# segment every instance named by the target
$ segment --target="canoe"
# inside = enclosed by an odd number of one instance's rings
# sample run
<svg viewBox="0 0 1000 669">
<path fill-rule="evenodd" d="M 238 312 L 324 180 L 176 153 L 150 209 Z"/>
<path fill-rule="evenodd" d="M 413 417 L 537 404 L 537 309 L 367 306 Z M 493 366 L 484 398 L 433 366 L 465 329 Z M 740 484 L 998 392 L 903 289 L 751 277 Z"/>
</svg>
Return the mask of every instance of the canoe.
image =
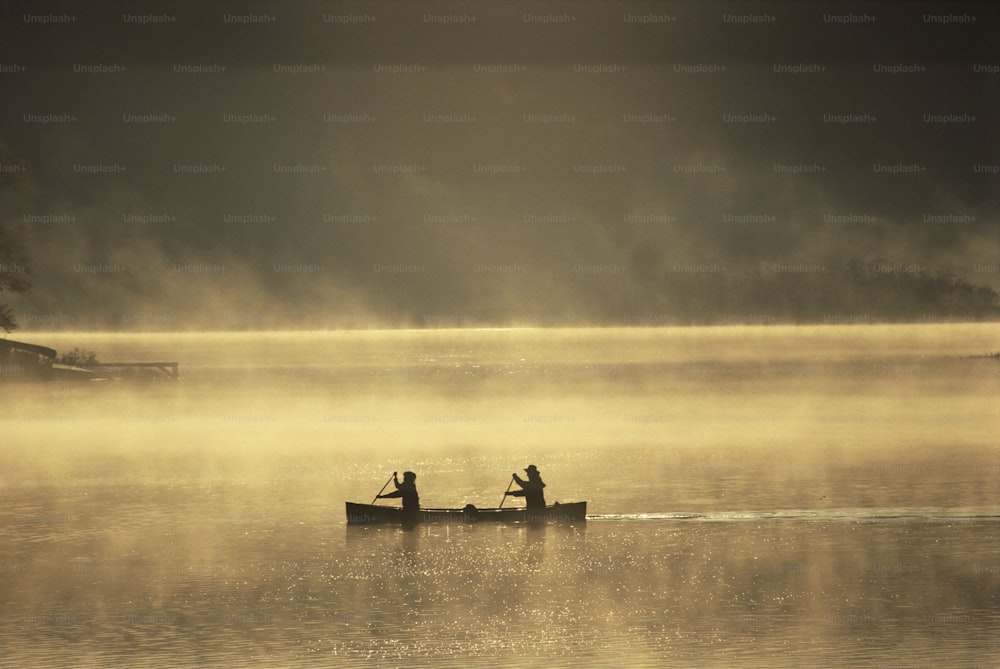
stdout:
<svg viewBox="0 0 1000 669">
<path fill-rule="evenodd" d="M 586 520 L 586 501 L 548 505 L 543 512 L 529 512 L 523 508 L 477 508 L 470 504 L 463 508 L 446 509 L 434 508 L 421 508 L 413 519 L 405 518 L 402 508 L 387 506 L 346 502 L 347 525 L 390 524 L 403 525 L 405 520 L 409 523 L 469 523 L 492 522 L 517 523 L 532 522 L 580 522 Z"/>
</svg>

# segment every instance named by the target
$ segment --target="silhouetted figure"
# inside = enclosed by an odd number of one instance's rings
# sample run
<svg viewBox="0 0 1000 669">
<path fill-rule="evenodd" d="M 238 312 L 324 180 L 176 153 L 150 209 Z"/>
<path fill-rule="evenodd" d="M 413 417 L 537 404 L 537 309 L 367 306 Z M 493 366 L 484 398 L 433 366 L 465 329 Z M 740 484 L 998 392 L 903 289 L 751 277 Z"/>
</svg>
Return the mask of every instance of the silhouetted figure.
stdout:
<svg viewBox="0 0 1000 669">
<path fill-rule="evenodd" d="M 546 505 L 543 490 L 545 486 L 535 465 L 530 465 L 524 470 L 527 474 L 527 480 L 522 480 L 516 473 L 512 475 L 514 480 L 521 488 L 521 490 L 509 491 L 505 495 L 520 497 L 524 497 L 526 502 L 526 508 L 529 513 L 536 512 L 544 512 Z"/>
<path fill-rule="evenodd" d="M 402 507 L 404 519 L 404 523 L 409 522 L 416 522 L 419 518 L 419 497 L 415 484 L 416 474 L 410 471 L 405 471 L 403 477 L 403 483 L 399 482 L 396 471 L 393 474 L 393 478 L 397 491 L 390 493 L 376 496 L 381 499 L 388 498 L 402 498 Z"/>
</svg>

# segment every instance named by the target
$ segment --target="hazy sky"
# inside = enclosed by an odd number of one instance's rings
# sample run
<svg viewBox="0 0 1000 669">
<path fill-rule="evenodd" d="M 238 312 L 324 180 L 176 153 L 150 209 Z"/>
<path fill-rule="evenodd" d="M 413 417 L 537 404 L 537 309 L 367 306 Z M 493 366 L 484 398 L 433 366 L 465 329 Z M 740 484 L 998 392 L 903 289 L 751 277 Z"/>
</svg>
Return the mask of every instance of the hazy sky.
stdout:
<svg viewBox="0 0 1000 669">
<path fill-rule="evenodd" d="M 949 273 L 1000 289 L 1000 154 L 997 131 L 1000 78 L 1000 10 L 992 3 L 616 2 L 306 2 L 288 3 L 0 3 L 0 139 L 7 145 L 2 168 L 22 172 L 18 190 L 0 195 L 0 214 L 30 231 L 35 290 L 14 301 L 22 327 L 231 328 L 478 323 L 627 323 L 630 315 L 662 311 L 664 287 L 678 277 L 836 267 L 855 259 Z"/>
</svg>

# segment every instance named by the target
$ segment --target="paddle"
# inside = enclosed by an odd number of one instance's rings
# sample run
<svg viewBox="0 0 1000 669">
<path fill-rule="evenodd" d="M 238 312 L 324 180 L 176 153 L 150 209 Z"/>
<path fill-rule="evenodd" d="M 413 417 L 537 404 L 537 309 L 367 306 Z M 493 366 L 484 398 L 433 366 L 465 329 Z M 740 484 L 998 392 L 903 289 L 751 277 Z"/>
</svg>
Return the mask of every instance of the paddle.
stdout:
<svg viewBox="0 0 1000 669">
<path fill-rule="evenodd" d="M 502 508 L 502 507 L 507 495 L 507 492 L 509 492 L 511 487 L 512 486 L 514 481 L 514 477 L 512 476 L 507 489 L 504 494 L 504 496 L 498 508 Z"/>
<path fill-rule="evenodd" d="M 371 505 L 375 503 L 375 502 L 384 490 L 397 474 L 398 473 L 394 472 L 382 487 L 382 488 L 372 501 Z"/>
</svg>

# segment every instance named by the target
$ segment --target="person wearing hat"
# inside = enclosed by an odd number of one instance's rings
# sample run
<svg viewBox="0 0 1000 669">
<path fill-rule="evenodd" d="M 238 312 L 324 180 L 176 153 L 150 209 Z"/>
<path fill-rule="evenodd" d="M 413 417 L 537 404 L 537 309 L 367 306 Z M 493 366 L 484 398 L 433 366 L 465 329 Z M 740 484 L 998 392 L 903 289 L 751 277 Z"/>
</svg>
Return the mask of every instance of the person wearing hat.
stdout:
<svg viewBox="0 0 1000 669">
<path fill-rule="evenodd" d="M 527 476 L 527 480 L 522 480 L 515 472 L 512 476 L 514 481 L 521 487 L 521 490 L 509 491 L 505 494 L 517 497 L 524 497 L 526 502 L 526 508 L 528 512 L 540 512 L 545 510 L 546 506 L 543 489 L 545 485 L 541 478 L 538 470 L 536 466 L 532 464 L 525 469 Z"/>
</svg>

